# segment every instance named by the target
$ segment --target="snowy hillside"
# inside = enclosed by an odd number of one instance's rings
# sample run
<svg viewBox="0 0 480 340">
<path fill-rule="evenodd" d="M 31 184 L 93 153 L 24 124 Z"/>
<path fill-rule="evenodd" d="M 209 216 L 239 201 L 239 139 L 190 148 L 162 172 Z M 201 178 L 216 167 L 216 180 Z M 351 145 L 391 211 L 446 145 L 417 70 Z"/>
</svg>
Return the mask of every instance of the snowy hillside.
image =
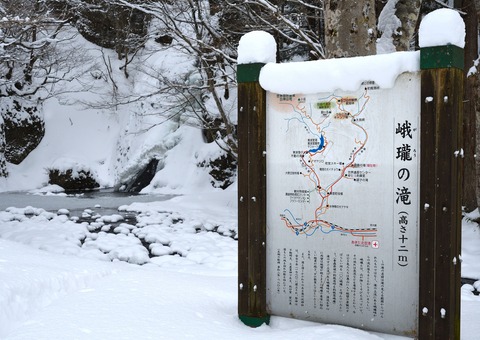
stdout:
<svg viewBox="0 0 480 340">
<path fill-rule="evenodd" d="M 121 70 L 123 63 L 114 51 L 101 48 L 84 40 L 81 36 L 77 35 L 74 44 L 79 53 L 83 53 L 88 62 L 83 65 L 83 74 L 71 82 L 62 83 L 60 94 L 46 100 L 43 106 L 39 107 L 45 122 L 45 134 L 39 146 L 20 164 L 6 164 L 10 177 L 0 180 L 0 191 L 32 190 L 48 184 L 48 169 L 69 169 L 91 171 L 101 187 L 113 187 L 120 188 L 146 167 L 150 161 L 155 160 L 157 173 L 154 179 L 143 192 L 182 193 L 212 188 L 212 178 L 209 174 L 208 162 L 222 155 L 222 151 L 215 142 L 207 143 L 202 133 L 198 117 L 165 87 L 165 82 L 186 83 L 196 81 L 194 59 L 173 47 L 164 48 L 153 40 L 149 41 L 129 66 L 129 78 Z M 230 98 L 230 113 L 235 121 L 235 95 Z M 177 168 L 181 164 L 182 172 Z"/>
</svg>

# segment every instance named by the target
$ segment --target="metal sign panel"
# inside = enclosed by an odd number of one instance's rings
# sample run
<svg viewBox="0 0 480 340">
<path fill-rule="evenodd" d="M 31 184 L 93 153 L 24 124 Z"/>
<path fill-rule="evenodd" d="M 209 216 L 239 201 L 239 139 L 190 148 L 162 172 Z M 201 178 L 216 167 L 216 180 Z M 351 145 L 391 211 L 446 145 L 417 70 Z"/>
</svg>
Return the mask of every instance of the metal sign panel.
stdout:
<svg viewBox="0 0 480 340">
<path fill-rule="evenodd" d="M 372 330 L 414 336 L 417 329 L 419 268 L 418 263 L 418 229 L 420 93 L 420 74 L 405 73 L 399 76 L 393 88 L 381 89 L 373 82 L 365 81 L 356 92 L 336 92 L 311 95 L 295 95 L 267 94 L 267 308 L 270 314 L 321 322 L 340 324 Z"/>
</svg>

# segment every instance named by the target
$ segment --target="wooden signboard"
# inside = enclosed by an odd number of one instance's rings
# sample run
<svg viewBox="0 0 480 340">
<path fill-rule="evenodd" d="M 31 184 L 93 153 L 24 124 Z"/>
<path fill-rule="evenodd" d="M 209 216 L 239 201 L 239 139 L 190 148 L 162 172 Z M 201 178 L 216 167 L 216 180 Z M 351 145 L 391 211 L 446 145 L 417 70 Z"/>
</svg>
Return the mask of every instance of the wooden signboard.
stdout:
<svg viewBox="0 0 480 340">
<path fill-rule="evenodd" d="M 257 81 L 263 64 L 238 65 L 239 211 L 239 316 L 246 325 L 257 326 L 269 322 L 270 314 L 348 326 L 423 339 L 460 339 L 460 260 L 462 149 L 463 50 L 453 45 L 421 49 L 419 72 L 400 74 L 392 88 L 381 88 L 367 78 L 356 91 L 337 91 L 304 95 L 265 92 Z"/>
</svg>

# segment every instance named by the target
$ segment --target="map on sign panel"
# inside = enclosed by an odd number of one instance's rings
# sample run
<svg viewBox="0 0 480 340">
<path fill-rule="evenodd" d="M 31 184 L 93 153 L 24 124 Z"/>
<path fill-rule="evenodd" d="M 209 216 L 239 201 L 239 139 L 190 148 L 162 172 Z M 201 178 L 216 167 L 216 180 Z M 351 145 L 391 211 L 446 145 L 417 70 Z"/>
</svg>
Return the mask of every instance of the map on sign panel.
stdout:
<svg viewBox="0 0 480 340">
<path fill-rule="evenodd" d="M 393 88 L 381 88 L 372 81 L 365 81 L 355 91 L 337 90 L 321 93 L 299 94 L 279 94 L 267 92 L 266 135 L 267 203 L 267 304 L 272 315 L 290 316 L 327 323 L 340 323 L 357 327 L 376 327 L 383 330 L 391 329 L 401 333 L 415 328 L 417 306 L 411 302 L 418 298 L 418 290 L 412 288 L 418 280 L 417 250 L 418 220 L 418 134 L 420 103 L 420 78 L 410 73 L 398 77 Z M 406 280 L 412 284 L 399 287 L 397 283 Z M 398 311 L 404 311 L 404 317 L 398 318 Z"/>
<path fill-rule="evenodd" d="M 329 213 L 333 210 L 346 213 L 349 207 L 343 203 L 353 182 L 356 187 L 367 185 L 373 169 L 377 167 L 377 163 L 366 163 L 364 155 L 369 147 L 369 132 L 364 123 L 368 118 L 366 113 L 370 98 L 368 91 L 368 87 L 364 87 L 362 92 L 354 96 L 343 96 L 332 94 L 323 98 L 308 99 L 304 96 L 278 95 L 274 105 L 282 111 L 290 113 L 283 117 L 284 136 L 292 134 L 298 142 L 287 144 L 293 147 L 289 155 L 294 161 L 294 166 L 285 173 L 303 181 L 301 187 L 285 192 L 289 203 L 280 214 L 280 218 L 286 228 L 298 236 L 312 236 L 318 233 L 326 235 L 335 233 L 359 237 L 363 240 L 377 237 L 377 224 L 350 226 L 344 225 L 335 219 L 335 214 Z M 299 210 L 299 205 L 309 206 L 310 211 Z M 361 195 L 357 199 L 362 200 Z"/>
</svg>

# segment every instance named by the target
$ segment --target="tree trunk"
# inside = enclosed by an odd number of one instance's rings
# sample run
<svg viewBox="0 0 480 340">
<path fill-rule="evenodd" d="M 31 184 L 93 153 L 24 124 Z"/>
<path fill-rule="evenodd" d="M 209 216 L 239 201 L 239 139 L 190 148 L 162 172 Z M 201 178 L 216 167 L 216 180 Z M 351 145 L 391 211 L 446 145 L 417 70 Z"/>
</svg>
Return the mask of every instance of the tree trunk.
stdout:
<svg viewBox="0 0 480 340">
<path fill-rule="evenodd" d="M 476 156 L 475 161 L 476 175 L 477 173 L 476 184 L 476 200 L 478 206 L 480 207 L 480 134 L 477 132 L 480 132 L 480 106 L 477 104 L 476 111 L 476 143 L 475 154 Z M 480 0 L 475 0 L 476 13 L 477 21 L 477 26 L 480 19 Z M 477 87 L 476 89 L 477 101 L 480 97 L 480 88 L 478 85 L 478 79 L 480 75 L 480 71 L 476 73 Z M 478 65 L 477 68 L 478 71 Z"/>
<path fill-rule="evenodd" d="M 376 41 L 376 29 L 375 0 L 342 1 L 338 0 L 326 0 L 324 5 L 325 21 L 325 38 L 326 54 L 327 58 L 360 56 L 376 54 L 375 39 Z"/>
<path fill-rule="evenodd" d="M 394 40 L 394 44 L 396 48 L 396 51 L 407 51 L 415 49 L 415 36 L 417 24 L 419 18 L 422 0 L 399 0 L 396 5 L 396 15 L 401 22 L 401 26 L 393 36 Z"/>
<path fill-rule="evenodd" d="M 8 176 L 8 172 L 6 167 L 5 150 L 5 139 L 4 122 L 2 117 L 0 114 L 0 178 L 2 177 L 6 177 Z"/>
<path fill-rule="evenodd" d="M 463 204 L 466 211 L 470 212 L 478 207 L 477 192 L 476 188 L 480 183 L 478 183 L 477 174 L 478 161 L 475 159 L 477 139 L 476 132 L 476 124 L 478 93 L 478 72 L 469 72 L 478 56 L 478 20 L 476 8 L 474 0 L 464 0 L 461 9 L 465 13 L 464 18 L 466 29 L 465 59 L 465 74 L 464 99 L 464 117 L 463 121 L 464 129 L 464 166 L 463 189 Z"/>
</svg>

